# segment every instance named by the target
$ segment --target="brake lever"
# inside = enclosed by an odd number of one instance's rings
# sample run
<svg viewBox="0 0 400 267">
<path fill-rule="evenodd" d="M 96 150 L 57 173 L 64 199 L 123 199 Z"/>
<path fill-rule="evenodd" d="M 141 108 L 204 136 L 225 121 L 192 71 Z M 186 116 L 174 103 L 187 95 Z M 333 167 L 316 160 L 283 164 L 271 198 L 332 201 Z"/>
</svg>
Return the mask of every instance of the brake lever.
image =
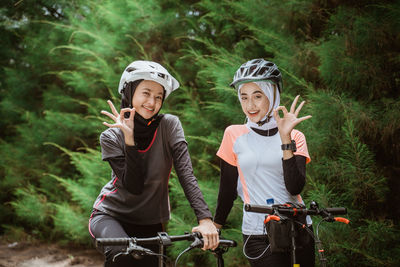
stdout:
<svg viewBox="0 0 400 267">
<path fill-rule="evenodd" d="M 195 235 L 194 237 L 194 241 L 191 243 L 190 247 L 191 249 L 195 248 L 199 248 L 203 247 L 204 243 L 203 240 L 202 240 L 197 236 L 199 235 Z"/>
<path fill-rule="evenodd" d="M 120 252 L 114 256 L 112 261 L 115 262 L 115 259 L 120 256 L 123 255 L 127 255 L 131 254 L 127 251 L 123 251 L 125 252 Z"/>
<path fill-rule="evenodd" d="M 334 222 L 335 220 L 332 214 L 326 211 L 326 209 L 324 209 L 320 210 L 320 211 L 322 215 L 323 220 L 327 221 L 328 222 Z"/>
<path fill-rule="evenodd" d="M 113 258 L 113 262 L 115 262 L 115 259 L 120 256 L 123 255 L 129 255 L 131 254 L 134 258 L 139 259 L 146 255 L 158 255 L 151 250 L 140 246 L 136 245 L 136 243 L 131 240 L 130 240 L 127 248 L 126 251 L 116 254 Z"/>
</svg>

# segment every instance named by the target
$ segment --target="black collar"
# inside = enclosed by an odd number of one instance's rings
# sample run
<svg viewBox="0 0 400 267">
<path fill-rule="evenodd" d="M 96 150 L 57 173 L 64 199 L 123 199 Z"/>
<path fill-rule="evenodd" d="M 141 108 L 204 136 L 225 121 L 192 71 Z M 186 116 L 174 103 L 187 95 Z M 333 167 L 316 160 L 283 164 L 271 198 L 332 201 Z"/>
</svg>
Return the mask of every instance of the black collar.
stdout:
<svg viewBox="0 0 400 267">
<path fill-rule="evenodd" d="M 275 135 L 278 131 L 278 130 L 277 126 L 276 128 L 269 129 L 267 130 L 263 130 L 251 127 L 252 130 L 256 132 L 256 133 L 261 135 L 264 136 L 271 136 Z"/>
</svg>

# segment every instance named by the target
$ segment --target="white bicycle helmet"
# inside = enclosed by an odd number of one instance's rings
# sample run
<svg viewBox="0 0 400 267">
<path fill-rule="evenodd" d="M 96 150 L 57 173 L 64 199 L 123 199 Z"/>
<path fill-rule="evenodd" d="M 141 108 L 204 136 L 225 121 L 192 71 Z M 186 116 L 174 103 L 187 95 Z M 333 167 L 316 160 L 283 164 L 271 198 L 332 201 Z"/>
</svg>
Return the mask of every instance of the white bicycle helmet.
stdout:
<svg viewBox="0 0 400 267">
<path fill-rule="evenodd" d="M 257 59 L 253 59 L 241 65 L 233 77 L 233 82 L 229 85 L 237 89 L 239 85 L 246 82 L 266 80 L 271 81 L 278 86 L 279 94 L 282 90 L 282 77 L 281 73 L 278 68 L 273 62 L 267 61 L 261 58 Z"/>
<path fill-rule="evenodd" d="M 155 62 L 138 60 L 131 63 L 126 67 L 121 77 L 118 89 L 118 91 L 121 95 L 125 83 L 127 83 L 142 79 L 154 81 L 162 85 L 166 91 L 164 99 L 173 91 L 179 88 L 179 83 L 164 67 L 159 64 Z"/>
</svg>

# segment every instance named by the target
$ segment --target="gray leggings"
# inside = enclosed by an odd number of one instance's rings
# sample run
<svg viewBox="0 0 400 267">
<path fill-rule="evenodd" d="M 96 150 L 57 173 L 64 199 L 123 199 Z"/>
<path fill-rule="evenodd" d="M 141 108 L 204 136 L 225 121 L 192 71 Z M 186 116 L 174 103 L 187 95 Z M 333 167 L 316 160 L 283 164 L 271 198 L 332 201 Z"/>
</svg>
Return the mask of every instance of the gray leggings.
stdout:
<svg viewBox="0 0 400 267">
<path fill-rule="evenodd" d="M 97 238 L 137 237 L 150 237 L 157 236 L 157 233 L 163 231 L 162 223 L 153 225 L 137 225 L 123 222 L 109 215 L 96 210 L 92 214 L 89 221 L 89 231 L 93 240 Z M 118 257 L 113 262 L 113 257 L 120 252 L 125 247 L 114 246 L 106 247 L 98 250 L 105 256 L 105 267 L 114 267 L 151 266 L 158 267 L 158 258 L 154 256 L 145 256 L 139 260 L 134 258 L 130 255 L 122 255 Z M 158 245 L 143 246 L 158 253 Z"/>
</svg>

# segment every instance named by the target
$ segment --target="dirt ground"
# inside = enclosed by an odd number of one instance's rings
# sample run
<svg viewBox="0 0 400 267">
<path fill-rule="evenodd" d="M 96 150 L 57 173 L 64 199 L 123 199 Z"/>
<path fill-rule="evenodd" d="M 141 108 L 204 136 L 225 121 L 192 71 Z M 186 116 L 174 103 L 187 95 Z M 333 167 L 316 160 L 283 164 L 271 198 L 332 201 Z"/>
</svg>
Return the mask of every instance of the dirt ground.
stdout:
<svg viewBox="0 0 400 267">
<path fill-rule="evenodd" d="M 76 267 L 99 267 L 103 266 L 103 256 L 94 249 L 82 248 L 64 247 L 59 245 L 38 243 L 16 242 L 10 243 L 0 239 L 0 267 L 67 267 L 71 266 Z"/>
</svg>

